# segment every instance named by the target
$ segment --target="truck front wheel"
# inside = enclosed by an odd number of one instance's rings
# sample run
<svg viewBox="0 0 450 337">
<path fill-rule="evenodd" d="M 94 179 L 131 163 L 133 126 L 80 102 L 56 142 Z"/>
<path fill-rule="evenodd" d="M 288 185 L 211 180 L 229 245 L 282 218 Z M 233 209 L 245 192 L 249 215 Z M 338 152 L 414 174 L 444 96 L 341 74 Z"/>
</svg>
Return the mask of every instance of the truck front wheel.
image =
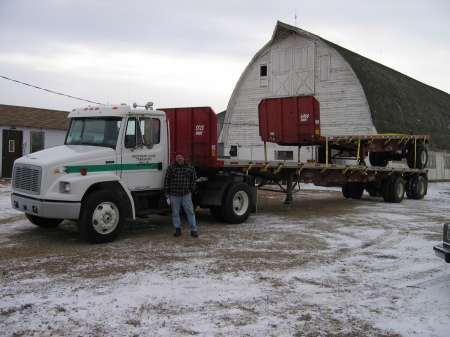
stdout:
<svg viewBox="0 0 450 337">
<path fill-rule="evenodd" d="M 222 215 L 224 220 L 229 223 L 236 224 L 242 223 L 246 221 L 251 213 L 253 202 L 251 191 L 249 186 L 242 182 L 238 182 L 230 185 L 225 193 L 223 198 L 222 209 Z"/>
<path fill-rule="evenodd" d="M 105 243 L 114 241 L 122 232 L 126 219 L 125 212 L 125 208 L 121 199 L 115 194 L 109 191 L 95 191 L 89 195 L 83 200 L 80 218 L 77 222 L 78 231 L 83 235 L 92 243 Z"/>
<path fill-rule="evenodd" d="M 40 217 L 30 214 L 26 213 L 25 215 L 30 222 L 35 225 L 42 228 L 53 228 L 59 225 L 63 220 L 64 219 L 60 219 L 46 218 Z"/>
</svg>

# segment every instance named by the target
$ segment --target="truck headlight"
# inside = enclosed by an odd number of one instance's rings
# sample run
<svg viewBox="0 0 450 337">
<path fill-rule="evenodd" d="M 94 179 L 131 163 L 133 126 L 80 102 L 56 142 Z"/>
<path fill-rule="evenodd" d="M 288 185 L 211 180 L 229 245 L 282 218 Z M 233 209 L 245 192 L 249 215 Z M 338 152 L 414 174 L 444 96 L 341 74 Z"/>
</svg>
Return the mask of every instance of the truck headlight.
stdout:
<svg viewBox="0 0 450 337">
<path fill-rule="evenodd" d="M 68 182 L 60 182 L 60 193 L 70 193 L 71 189 L 70 183 Z"/>
</svg>

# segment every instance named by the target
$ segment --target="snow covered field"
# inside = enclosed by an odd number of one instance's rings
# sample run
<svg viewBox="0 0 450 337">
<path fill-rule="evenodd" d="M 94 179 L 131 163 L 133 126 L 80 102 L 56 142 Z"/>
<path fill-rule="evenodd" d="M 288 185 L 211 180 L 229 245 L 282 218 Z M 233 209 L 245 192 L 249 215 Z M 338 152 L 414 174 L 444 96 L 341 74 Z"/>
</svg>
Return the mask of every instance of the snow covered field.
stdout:
<svg viewBox="0 0 450 337">
<path fill-rule="evenodd" d="M 326 189 L 303 184 L 292 205 L 282 205 L 282 194 L 261 192 L 258 213 L 251 216 L 247 223 L 239 225 L 226 225 L 215 222 L 206 209 L 197 213 L 200 237 L 195 240 L 186 233 L 178 238 L 173 238 L 170 217 L 152 217 L 148 220 L 132 222 L 117 241 L 103 245 L 90 245 L 79 236 L 74 222 L 66 222 L 57 228 L 46 230 L 30 225 L 22 214 L 11 209 L 9 181 L 0 183 L 0 241 L 1 245 L 0 336 L 338 336 L 435 336 L 446 337 L 450 335 L 450 265 L 435 256 L 432 247 L 441 242 L 442 224 L 450 219 L 450 183 L 432 183 L 424 200 L 405 200 L 399 204 L 386 203 L 365 194 L 361 200 L 344 199 L 339 189 Z"/>
</svg>

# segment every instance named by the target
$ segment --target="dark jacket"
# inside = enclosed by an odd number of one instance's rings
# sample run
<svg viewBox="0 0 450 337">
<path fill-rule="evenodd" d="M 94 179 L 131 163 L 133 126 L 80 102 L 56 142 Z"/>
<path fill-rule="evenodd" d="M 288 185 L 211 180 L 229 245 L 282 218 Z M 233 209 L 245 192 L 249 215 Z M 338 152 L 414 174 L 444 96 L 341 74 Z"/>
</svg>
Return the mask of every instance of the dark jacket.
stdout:
<svg viewBox="0 0 450 337">
<path fill-rule="evenodd" d="M 183 196 L 193 191 L 197 180 L 195 169 L 187 163 L 180 165 L 178 163 L 174 163 L 168 167 L 165 178 L 164 185 L 165 193 L 176 196 Z"/>
</svg>

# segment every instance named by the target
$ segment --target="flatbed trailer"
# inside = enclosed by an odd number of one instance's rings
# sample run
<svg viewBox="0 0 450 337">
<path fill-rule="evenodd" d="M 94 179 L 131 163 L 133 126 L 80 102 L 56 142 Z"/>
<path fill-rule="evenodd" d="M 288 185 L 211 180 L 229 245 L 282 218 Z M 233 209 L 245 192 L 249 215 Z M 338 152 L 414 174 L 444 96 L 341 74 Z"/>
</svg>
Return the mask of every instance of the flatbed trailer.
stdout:
<svg viewBox="0 0 450 337">
<path fill-rule="evenodd" d="M 421 199 L 427 194 L 427 181 L 428 171 L 423 169 L 376 167 L 376 166 L 309 163 L 286 161 L 258 161 L 219 159 L 217 164 L 222 170 L 251 176 L 257 181 L 260 188 L 266 185 L 275 184 L 279 186 L 286 195 L 285 204 L 293 201 L 294 188 L 300 183 L 314 183 L 329 186 L 342 186 L 343 195 L 347 198 L 360 199 L 365 189 L 372 196 L 382 196 L 385 202 L 401 202 L 405 193 L 409 199 Z M 281 182 L 286 182 L 282 186 Z"/>
</svg>

